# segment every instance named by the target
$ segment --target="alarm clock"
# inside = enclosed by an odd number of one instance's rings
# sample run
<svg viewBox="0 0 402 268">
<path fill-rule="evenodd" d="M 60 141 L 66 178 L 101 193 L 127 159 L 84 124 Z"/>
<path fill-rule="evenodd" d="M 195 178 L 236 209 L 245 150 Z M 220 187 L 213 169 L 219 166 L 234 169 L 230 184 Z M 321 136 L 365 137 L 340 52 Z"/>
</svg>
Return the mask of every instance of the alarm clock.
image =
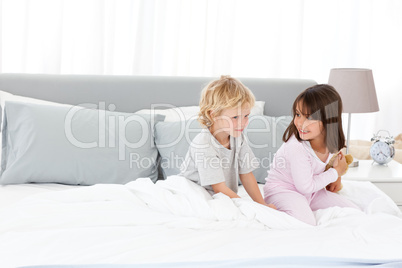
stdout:
<svg viewBox="0 0 402 268">
<path fill-rule="evenodd" d="M 379 164 L 384 165 L 388 163 L 393 159 L 395 154 L 395 150 L 393 145 L 395 142 L 394 138 L 390 135 L 388 131 L 383 130 L 379 130 L 373 137 L 371 140 L 373 143 L 371 147 L 370 148 L 370 155 L 375 162 Z M 388 132 L 388 136 L 383 137 L 378 134 L 382 131 Z"/>
</svg>

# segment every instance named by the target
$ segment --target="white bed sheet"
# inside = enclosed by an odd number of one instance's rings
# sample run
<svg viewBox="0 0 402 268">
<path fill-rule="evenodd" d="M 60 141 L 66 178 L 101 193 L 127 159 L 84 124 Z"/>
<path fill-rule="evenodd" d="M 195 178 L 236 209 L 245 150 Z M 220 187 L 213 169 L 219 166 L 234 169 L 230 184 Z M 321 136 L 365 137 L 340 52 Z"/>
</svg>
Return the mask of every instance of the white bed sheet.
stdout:
<svg viewBox="0 0 402 268">
<path fill-rule="evenodd" d="M 155 184 L 148 179 L 140 179 L 125 185 L 100 185 L 79 187 L 53 184 L 12 185 L 0 187 L 0 253 L 1 267 L 14 267 L 26 265 L 65 264 L 90 264 L 109 263 L 124 264 L 135 263 L 221 260 L 289 256 L 316 256 L 383 260 L 402 259 L 402 219 L 400 211 L 390 198 L 369 182 L 344 181 L 344 188 L 340 193 L 357 203 L 363 210 L 332 208 L 316 211 L 318 227 L 309 226 L 285 214 L 254 203 L 248 198 L 232 199 L 220 194 L 210 197 L 204 189 L 179 176 L 172 176 Z M 244 188 L 240 187 L 240 196 L 246 196 Z"/>
</svg>

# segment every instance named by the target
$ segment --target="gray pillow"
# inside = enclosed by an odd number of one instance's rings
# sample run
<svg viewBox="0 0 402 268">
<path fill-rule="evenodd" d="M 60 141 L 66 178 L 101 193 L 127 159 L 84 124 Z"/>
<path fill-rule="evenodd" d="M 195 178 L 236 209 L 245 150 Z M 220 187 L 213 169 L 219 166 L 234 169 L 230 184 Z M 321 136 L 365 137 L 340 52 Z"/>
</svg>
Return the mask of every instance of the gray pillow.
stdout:
<svg viewBox="0 0 402 268">
<path fill-rule="evenodd" d="M 161 157 L 161 168 L 163 172 L 163 176 L 166 180 L 166 176 L 177 175 L 180 171 L 180 167 L 185 157 L 191 142 L 197 134 L 201 132 L 202 127 L 196 119 L 185 120 L 187 121 L 163 122 L 158 122 L 155 126 L 155 143 Z"/>
<path fill-rule="evenodd" d="M 92 185 L 98 183 L 126 183 L 141 177 L 149 177 L 155 182 L 157 178 L 157 161 L 158 153 L 154 143 L 152 132 L 154 122 L 163 118 L 152 118 L 148 115 L 140 115 L 83 108 L 76 106 L 64 105 L 60 106 L 7 101 L 5 105 L 5 119 L 2 136 L 3 142 L 1 167 L 2 171 L 0 179 L 0 184 L 13 184 L 34 182 L 41 183 L 57 183 L 77 185 Z"/>
<path fill-rule="evenodd" d="M 193 120 L 173 122 L 158 122 L 155 126 L 155 143 L 161 156 L 161 167 L 163 171 L 164 179 L 168 176 L 180 173 L 180 166 L 183 162 L 189 146 L 192 140 L 202 129 L 197 120 Z M 259 183 L 265 183 L 265 179 L 274 155 L 278 149 L 282 144 L 282 137 L 284 132 L 291 121 L 292 117 L 288 116 L 277 117 L 263 116 L 252 116 L 245 131 L 245 136 L 248 138 L 249 144 L 255 155 L 260 161 L 260 167 L 253 172 L 256 178 Z"/>
</svg>

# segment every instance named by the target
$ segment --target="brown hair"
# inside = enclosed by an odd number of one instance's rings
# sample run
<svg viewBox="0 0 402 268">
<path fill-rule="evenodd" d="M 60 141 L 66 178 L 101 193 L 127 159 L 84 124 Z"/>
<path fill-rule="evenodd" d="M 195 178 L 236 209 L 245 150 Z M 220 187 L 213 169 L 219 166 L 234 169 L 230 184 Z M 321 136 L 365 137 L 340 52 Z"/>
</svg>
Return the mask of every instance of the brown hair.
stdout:
<svg viewBox="0 0 402 268">
<path fill-rule="evenodd" d="M 198 120 L 203 126 L 208 127 L 212 126 L 213 120 L 211 116 L 212 110 L 216 115 L 220 115 L 221 111 L 228 108 L 234 108 L 247 104 L 252 108 L 255 102 L 255 98 L 252 92 L 243 84 L 237 79 L 233 78 L 229 76 L 221 76 L 220 79 L 210 82 L 202 91 L 199 105 L 200 107 L 199 117 Z"/>
<path fill-rule="evenodd" d="M 325 133 L 325 142 L 327 147 L 331 153 L 335 153 L 345 147 L 345 138 L 342 126 L 342 111 L 343 107 L 341 98 L 335 88 L 327 84 L 319 84 L 308 88 L 301 93 L 299 95 L 294 102 L 292 107 L 293 119 L 283 135 L 283 141 L 287 142 L 293 134 L 296 137 L 298 141 L 302 141 L 299 135 L 297 128 L 294 123 L 294 119 L 296 114 L 296 108 L 299 103 L 303 111 L 298 111 L 306 117 L 313 120 L 318 120 L 322 122 Z"/>
</svg>

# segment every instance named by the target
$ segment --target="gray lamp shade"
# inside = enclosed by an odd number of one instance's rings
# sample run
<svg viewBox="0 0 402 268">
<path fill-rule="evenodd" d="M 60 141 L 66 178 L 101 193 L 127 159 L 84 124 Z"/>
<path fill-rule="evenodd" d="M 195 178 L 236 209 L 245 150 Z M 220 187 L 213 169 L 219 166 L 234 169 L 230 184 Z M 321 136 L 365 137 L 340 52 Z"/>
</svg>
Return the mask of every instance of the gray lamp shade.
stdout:
<svg viewBox="0 0 402 268">
<path fill-rule="evenodd" d="M 368 69 L 350 68 L 337 68 L 335 69 L 331 69 L 328 84 L 332 85 L 338 92 L 342 98 L 343 106 L 343 112 L 348 113 L 360 113 L 377 112 L 379 109 L 374 81 L 373 77 L 372 70 Z"/>
</svg>

